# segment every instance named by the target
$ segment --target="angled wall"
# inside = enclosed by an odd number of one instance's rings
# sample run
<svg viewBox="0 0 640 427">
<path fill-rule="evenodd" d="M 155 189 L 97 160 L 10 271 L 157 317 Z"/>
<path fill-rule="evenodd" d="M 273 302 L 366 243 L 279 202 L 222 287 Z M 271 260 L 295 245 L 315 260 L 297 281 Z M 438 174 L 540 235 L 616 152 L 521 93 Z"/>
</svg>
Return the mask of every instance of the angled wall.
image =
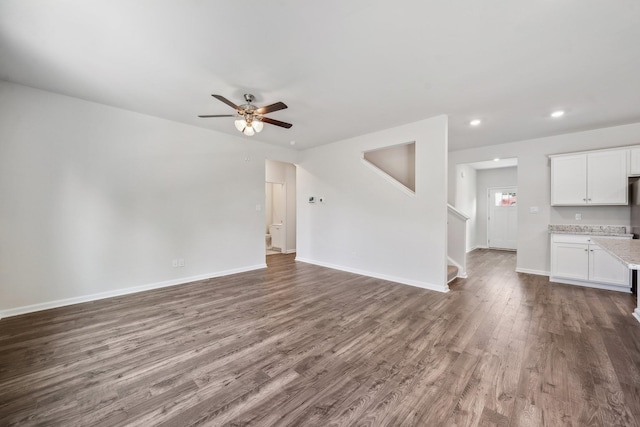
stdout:
<svg viewBox="0 0 640 427">
<path fill-rule="evenodd" d="M 433 118 L 303 151 L 298 165 L 297 190 L 298 210 L 298 259 L 304 261 L 440 291 L 446 291 L 447 189 L 447 116 Z M 403 191 L 366 165 L 362 158 L 362 152 L 415 141 L 415 195 Z M 316 203 L 308 203 L 309 196 L 315 196 Z"/>
</svg>

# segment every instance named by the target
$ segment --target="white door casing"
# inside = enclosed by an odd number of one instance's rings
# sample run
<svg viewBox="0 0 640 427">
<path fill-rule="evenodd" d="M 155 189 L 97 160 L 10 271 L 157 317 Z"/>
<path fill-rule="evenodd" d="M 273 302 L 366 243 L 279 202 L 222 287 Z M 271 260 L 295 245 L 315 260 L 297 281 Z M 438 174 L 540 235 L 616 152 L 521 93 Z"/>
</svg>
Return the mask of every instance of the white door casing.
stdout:
<svg viewBox="0 0 640 427">
<path fill-rule="evenodd" d="M 499 188 L 490 188 L 488 191 L 488 213 L 487 236 L 487 247 L 491 248 L 508 249 L 517 250 L 517 187 L 503 187 Z"/>
</svg>

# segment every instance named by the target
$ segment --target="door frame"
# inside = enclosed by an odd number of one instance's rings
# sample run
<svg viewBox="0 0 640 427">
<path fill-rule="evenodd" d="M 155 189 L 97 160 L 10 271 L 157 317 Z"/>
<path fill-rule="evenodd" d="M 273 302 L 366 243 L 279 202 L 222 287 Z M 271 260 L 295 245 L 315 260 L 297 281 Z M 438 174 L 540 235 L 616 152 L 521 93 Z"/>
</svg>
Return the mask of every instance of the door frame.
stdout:
<svg viewBox="0 0 640 427">
<path fill-rule="evenodd" d="M 266 181 L 265 180 L 265 184 L 277 184 L 282 185 L 282 224 L 283 246 L 281 249 L 281 253 L 285 254 L 288 251 L 287 246 L 287 225 L 288 221 L 287 214 L 287 191 L 286 182 Z M 265 195 L 265 207 L 266 205 L 266 193 Z"/>
<path fill-rule="evenodd" d="M 517 197 L 518 191 L 518 186 L 496 186 L 494 187 L 487 187 L 487 210 L 486 239 L 485 243 L 487 249 L 506 250 L 510 250 L 517 251 L 517 249 L 501 248 L 491 248 L 489 244 L 490 240 L 490 224 L 491 210 L 493 206 L 493 203 L 491 199 L 491 190 L 509 190 L 514 189 Z M 517 220 L 517 208 L 516 210 L 516 222 Z M 519 233 L 518 229 L 517 236 Z"/>
</svg>

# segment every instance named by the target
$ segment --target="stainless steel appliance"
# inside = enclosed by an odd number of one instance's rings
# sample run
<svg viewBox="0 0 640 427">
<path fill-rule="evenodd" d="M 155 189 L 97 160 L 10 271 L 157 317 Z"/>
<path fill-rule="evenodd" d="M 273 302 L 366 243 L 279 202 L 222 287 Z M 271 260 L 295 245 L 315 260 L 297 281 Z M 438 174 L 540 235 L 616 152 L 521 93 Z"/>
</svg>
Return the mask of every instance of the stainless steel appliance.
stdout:
<svg viewBox="0 0 640 427">
<path fill-rule="evenodd" d="M 634 239 L 640 239 L 640 177 L 634 177 L 629 179 L 629 194 L 628 192 L 630 209 L 630 231 L 633 235 Z M 632 293 L 637 296 L 637 270 L 632 270 Z"/>
</svg>

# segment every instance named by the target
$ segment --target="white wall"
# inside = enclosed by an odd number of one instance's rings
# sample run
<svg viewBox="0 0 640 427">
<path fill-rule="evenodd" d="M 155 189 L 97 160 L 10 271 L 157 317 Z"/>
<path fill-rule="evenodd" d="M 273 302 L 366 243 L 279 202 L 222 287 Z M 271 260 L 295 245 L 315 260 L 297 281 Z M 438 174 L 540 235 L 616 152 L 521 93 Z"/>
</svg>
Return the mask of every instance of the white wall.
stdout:
<svg viewBox="0 0 640 427">
<path fill-rule="evenodd" d="M 298 259 L 318 264 L 438 290 L 446 290 L 446 248 L 447 128 L 447 116 L 433 118 L 303 151 L 298 167 Z M 415 149 L 416 167 L 416 194 L 410 195 L 373 170 L 361 157 L 364 151 L 414 141 L 416 145 Z M 308 196 L 325 197 L 326 203 L 308 204 Z"/>
<path fill-rule="evenodd" d="M 466 251 L 469 252 L 477 247 L 476 233 L 477 213 L 477 187 L 476 183 L 477 177 L 477 170 L 465 164 L 455 165 L 455 179 L 449 182 L 449 187 L 456 186 L 455 198 L 455 202 L 454 206 L 469 217 L 466 227 Z"/>
<path fill-rule="evenodd" d="M 284 183 L 286 195 L 286 223 L 285 225 L 286 237 L 285 248 L 282 250 L 287 253 L 292 253 L 296 251 L 296 229 L 297 225 L 296 208 L 296 166 L 293 164 L 266 159 L 266 181 L 271 182 Z"/>
<path fill-rule="evenodd" d="M 488 189 L 498 187 L 518 187 L 517 167 L 507 167 L 505 168 L 477 170 L 477 216 L 476 235 L 475 239 L 477 247 L 487 247 L 487 242 L 488 197 Z"/>
<path fill-rule="evenodd" d="M 265 263 L 264 236 L 264 212 L 255 208 L 264 203 L 265 157 L 295 162 L 296 153 L 241 137 L 232 136 L 0 81 L 0 296 L 0 316 L 156 286 L 262 267 Z M 172 268 L 174 258 L 185 258 L 186 267 Z"/>
<path fill-rule="evenodd" d="M 547 155 L 552 154 L 640 144 L 640 123 L 536 139 L 449 152 L 450 171 L 455 170 L 455 165 L 499 158 L 518 157 L 518 243 L 517 266 L 518 271 L 545 274 L 549 273 L 549 236 L 547 230 L 548 225 L 567 218 L 570 212 L 579 212 L 583 214 L 582 224 L 616 224 L 626 219 L 626 226 L 629 221 L 629 207 L 621 207 L 550 208 L 550 163 Z M 456 185 L 450 185 L 449 190 L 449 201 L 455 201 Z M 530 207 L 539 207 L 539 213 L 535 214 L 530 213 Z M 450 173 L 449 181 L 454 183 L 455 175 Z"/>
</svg>

